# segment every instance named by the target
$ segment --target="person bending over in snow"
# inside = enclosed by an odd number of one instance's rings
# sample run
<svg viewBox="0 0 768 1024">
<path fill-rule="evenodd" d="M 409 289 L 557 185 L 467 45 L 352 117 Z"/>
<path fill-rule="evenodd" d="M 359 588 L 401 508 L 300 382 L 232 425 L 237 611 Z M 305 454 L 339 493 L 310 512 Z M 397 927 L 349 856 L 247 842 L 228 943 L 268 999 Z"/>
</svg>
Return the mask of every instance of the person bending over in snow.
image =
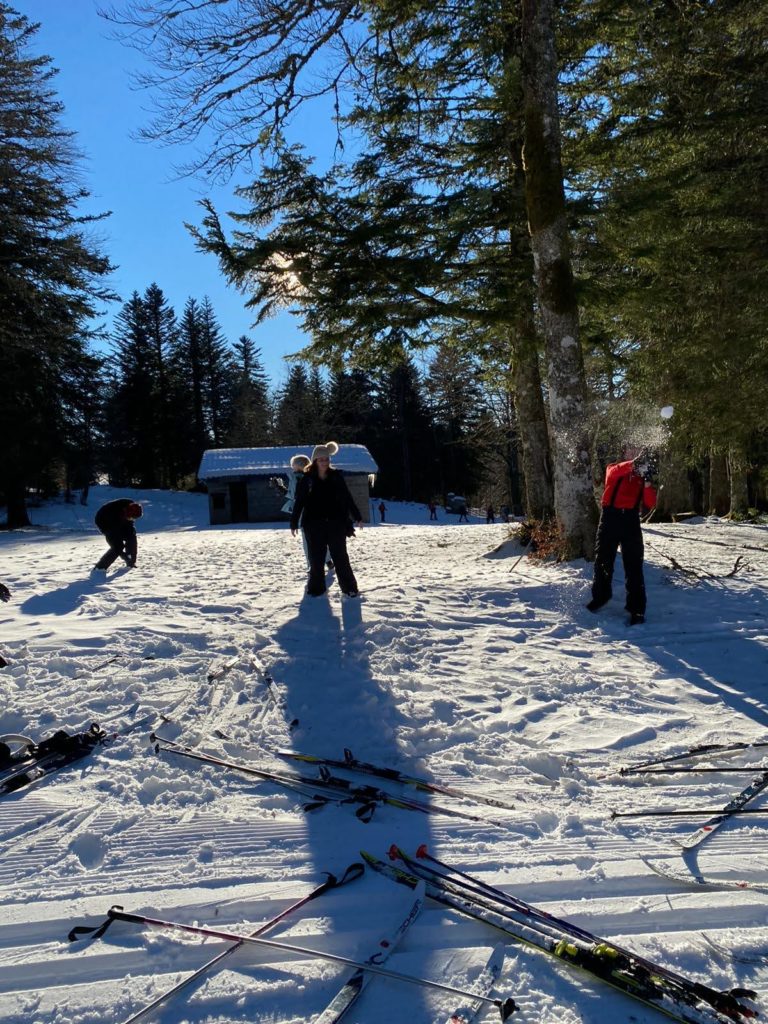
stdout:
<svg viewBox="0 0 768 1024">
<path fill-rule="evenodd" d="M 601 511 L 597 532 L 592 598 L 586 606 L 591 612 L 596 612 L 611 599 L 613 570 L 617 551 L 620 545 L 625 574 L 626 608 L 630 615 L 630 625 L 645 622 L 646 596 L 643 572 L 643 542 L 640 518 L 640 506 L 655 508 L 657 495 L 653 483 L 656 473 L 655 461 L 644 448 L 636 458 L 607 465 L 604 490 L 601 502 Z"/>
<path fill-rule="evenodd" d="M 358 529 L 362 527 L 361 516 L 342 474 L 330 466 L 330 458 L 338 452 L 338 446 L 334 441 L 314 447 L 311 460 L 298 484 L 290 524 L 292 536 L 297 534 L 300 520 L 307 547 L 309 562 L 307 594 L 318 597 L 326 591 L 324 568 L 326 549 L 330 552 L 340 587 L 348 597 L 358 596 L 358 585 L 351 567 L 346 547 L 347 527 L 351 517 Z"/>
<path fill-rule="evenodd" d="M 95 570 L 106 570 L 118 557 L 122 557 L 130 569 L 136 565 L 137 553 L 137 537 L 134 521 L 143 515 L 142 505 L 132 500 L 123 498 L 114 500 L 101 506 L 94 517 L 96 525 L 109 544 L 109 549 L 94 567 Z"/>
</svg>

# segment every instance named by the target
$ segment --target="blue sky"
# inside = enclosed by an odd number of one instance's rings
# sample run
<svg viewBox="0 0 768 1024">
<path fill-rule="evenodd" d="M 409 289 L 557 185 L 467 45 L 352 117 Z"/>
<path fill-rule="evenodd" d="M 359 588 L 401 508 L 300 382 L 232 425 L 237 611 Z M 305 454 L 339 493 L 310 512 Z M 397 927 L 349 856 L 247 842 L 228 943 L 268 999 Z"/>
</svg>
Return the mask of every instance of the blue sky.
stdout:
<svg viewBox="0 0 768 1024">
<path fill-rule="evenodd" d="M 261 349 L 264 364 L 274 386 L 286 377 L 284 355 L 301 347 L 306 341 L 295 318 L 286 313 L 251 329 L 252 318 L 245 306 L 246 297 L 225 284 L 214 257 L 197 252 L 183 222 L 198 223 L 202 214 L 196 202 L 204 195 L 212 197 L 219 212 L 237 208 L 231 194 L 238 181 L 212 188 L 199 180 L 175 179 L 174 167 L 184 163 L 185 155 L 179 148 L 138 141 L 134 135 L 147 122 L 150 96 L 136 89 L 130 74 L 142 67 L 142 56 L 111 37 L 112 27 L 97 15 L 97 0 L 9 0 L 13 7 L 41 27 L 33 43 L 34 52 L 48 54 L 59 72 L 54 84 L 65 107 L 64 126 L 77 133 L 76 143 L 84 155 L 81 165 L 85 184 L 94 195 L 88 212 L 110 210 L 113 214 L 98 227 L 104 249 L 118 268 L 111 283 L 123 300 L 156 281 L 180 317 L 187 298 L 209 296 L 229 342 L 247 333 Z M 301 119 L 305 125 L 313 125 L 322 143 L 324 121 L 316 115 Z M 120 304 L 114 304 L 106 319 L 119 312 Z M 301 138 L 312 150 L 312 139 Z"/>
</svg>

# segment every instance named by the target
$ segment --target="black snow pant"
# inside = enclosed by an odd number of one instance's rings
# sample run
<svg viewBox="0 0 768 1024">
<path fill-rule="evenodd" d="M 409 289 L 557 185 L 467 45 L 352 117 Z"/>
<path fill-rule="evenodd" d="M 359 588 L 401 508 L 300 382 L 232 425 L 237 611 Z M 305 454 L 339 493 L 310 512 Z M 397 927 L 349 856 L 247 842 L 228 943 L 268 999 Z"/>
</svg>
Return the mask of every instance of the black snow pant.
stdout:
<svg viewBox="0 0 768 1024">
<path fill-rule="evenodd" d="M 612 579 L 617 549 L 621 547 L 625 576 L 626 598 L 626 611 L 644 616 L 646 607 L 646 595 L 643 572 L 644 545 L 638 508 L 623 510 L 605 506 L 601 512 L 596 538 L 596 548 L 592 596 L 596 607 L 605 604 L 612 596 Z"/>
<path fill-rule="evenodd" d="M 307 593 L 317 597 L 326 591 L 325 576 L 326 549 L 330 554 L 340 588 L 346 594 L 358 591 L 357 582 L 351 567 L 346 547 L 346 522 L 342 520 L 324 520 L 312 520 L 302 524 L 308 552 L 309 566 Z"/>
<path fill-rule="evenodd" d="M 128 566 L 134 566 L 137 558 L 137 536 L 135 528 L 131 522 L 102 531 L 109 545 L 109 549 L 98 562 L 95 568 L 100 569 L 107 569 L 118 557 L 122 557 Z"/>
</svg>

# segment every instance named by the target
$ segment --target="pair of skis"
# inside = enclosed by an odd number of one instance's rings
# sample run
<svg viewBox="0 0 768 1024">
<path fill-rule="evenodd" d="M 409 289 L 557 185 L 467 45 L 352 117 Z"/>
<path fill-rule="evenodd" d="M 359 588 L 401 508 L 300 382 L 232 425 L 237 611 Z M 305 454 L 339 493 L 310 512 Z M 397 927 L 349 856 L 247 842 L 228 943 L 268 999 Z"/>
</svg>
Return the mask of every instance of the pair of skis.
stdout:
<svg viewBox="0 0 768 1024">
<path fill-rule="evenodd" d="M 169 753 L 252 777 L 299 794 L 307 801 L 302 807 L 306 812 L 331 804 L 360 804 L 355 814 L 363 822 L 369 822 L 377 806 L 381 804 L 419 812 L 441 814 L 483 823 L 483 819 L 457 810 L 427 803 L 408 797 L 400 797 L 373 786 L 356 786 L 348 780 L 335 777 L 327 773 L 317 779 L 297 773 L 275 771 L 267 766 L 238 762 L 194 750 L 190 747 L 153 733 L 156 752 Z"/>
<path fill-rule="evenodd" d="M 680 753 L 647 760 L 630 765 L 620 769 L 620 775 L 626 775 L 642 772 L 648 768 L 676 763 L 682 761 L 708 757 L 714 753 L 732 756 L 745 751 L 764 748 L 768 748 L 768 741 L 755 741 L 751 742 L 740 742 L 729 744 L 720 744 L 716 743 L 695 745 L 686 751 Z"/>
<path fill-rule="evenodd" d="M 512 938 L 546 953 L 571 966 L 577 967 L 594 977 L 685 1024 L 744 1024 L 757 1016 L 756 1012 L 740 1000 L 755 998 L 751 990 L 737 989 L 723 992 L 693 981 L 612 942 L 606 941 L 563 919 L 538 909 L 434 858 L 422 846 L 414 859 L 396 847 L 391 847 L 389 863 L 364 853 L 363 857 L 370 866 L 396 881 L 413 888 L 423 882 L 429 897 L 444 905 L 493 926 Z"/>
<path fill-rule="evenodd" d="M 349 748 L 344 748 L 343 761 L 289 750 L 277 750 L 277 755 L 283 758 L 329 768 L 342 769 L 372 776 L 414 788 L 419 791 L 446 795 L 475 802 L 480 802 L 496 808 L 511 810 L 516 809 L 514 804 L 508 803 L 493 797 L 472 794 L 452 786 L 411 775 L 395 769 L 376 765 L 356 759 Z"/>
<path fill-rule="evenodd" d="M 87 757 L 98 749 L 109 745 L 118 739 L 144 728 L 149 730 L 160 720 L 169 720 L 169 716 L 187 699 L 185 694 L 165 711 L 153 711 L 135 721 L 108 731 L 95 723 L 83 732 L 71 734 L 61 730 L 37 744 L 25 736 L 6 736 L 7 745 L 12 743 L 20 748 L 6 759 L 4 767 L 0 768 L 0 798 L 43 781 L 47 777 Z"/>
<path fill-rule="evenodd" d="M 108 742 L 113 738 L 94 722 L 85 732 L 71 734 L 61 729 L 48 739 L 36 744 L 24 737 L 6 737 L 11 741 L 25 740 L 28 745 L 10 759 L 0 774 L 0 797 L 26 788 L 40 781 L 47 776 L 69 765 L 76 763 L 93 752 L 95 748 Z"/>
<path fill-rule="evenodd" d="M 354 967 L 355 971 L 313 1024 L 338 1024 L 355 1003 L 375 975 L 428 987 L 462 996 L 464 1001 L 451 1016 L 445 1024 L 470 1024 L 483 1006 L 492 1005 L 498 1008 L 502 1022 L 517 1008 L 512 998 L 498 998 L 490 995 L 502 971 L 504 955 L 503 945 L 496 947 L 488 963 L 469 990 L 394 971 L 382 966 L 419 915 L 425 898 L 425 888 L 423 883 L 416 886 L 405 916 L 394 931 L 382 936 L 369 956 L 362 961 L 286 942 L 267 939 L 263 936 L 289 915 L 330 889 L 339 887 L 359 877 L 364 869 L 362 864 L 357 863 L 350 866 L 339 881 L 332 875 L 319 887 L 249 935 L 241 936 L 227 931 L 128 913 L 120 907 L 111 908 L 105 921 L 97 927 L 74 927 L 67 936 L 71 942 L 87 936 L 93 939 L 100 938 L 115 920 L 221 939 L 233 944 L 127 1019 L 123 1024 L 136 1024 L 161 1005 L 194 983 L 238 949 L 251 944 L 289 953 L 302 955 Z"/>
<path fill-rule="evenodd" d="M 612 811 L 612 818 L 659 817 L 692 817 L 707 815 L 708 819 L 690 835 L 674 842 L 686 851 L 694 849 L 735 814 L 768 814 L 768 809 L 747 809 L 747 805 L 768 787 L 768 770 L 758 770 L 748 785 L 732 798 L 723 808 L 716 810 L 706 808 L 674 809 L 650 809 L 646 811 Z M 707 769 L 692 767 L 658 768 L 657 765 L 666 765 L 688 759 L 709 755 L 713 752 L 729 752 L 733 754 L 768 745 L 759 741 L 758 743 L 717 744 L 701 745 L 683 753 L 642 762 L 621 770 L 621 775 L 645 774 L 651 772 L 661 773 L 683 771 L 707 771 L 726 772 L 730 769 L 715 768 Z M 755 772 L 754 767 L 739 770 Z"/>
</svg>

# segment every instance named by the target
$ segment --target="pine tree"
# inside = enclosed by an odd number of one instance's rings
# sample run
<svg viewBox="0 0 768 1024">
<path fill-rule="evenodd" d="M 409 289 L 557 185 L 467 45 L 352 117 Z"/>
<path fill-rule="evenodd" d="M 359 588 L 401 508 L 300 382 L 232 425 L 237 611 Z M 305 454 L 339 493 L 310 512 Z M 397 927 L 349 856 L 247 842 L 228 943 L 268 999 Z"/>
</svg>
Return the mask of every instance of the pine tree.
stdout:
<svg viewBox="0 0 768 1024">
<path fill-rule="evenodd" d="M 279 391 L 276 403 L 275 425 L 276 443 L 280 445 L 306 445 L 318 443 L 313 433 L 317 421 L 310 397 L 309 376 L 306 366 L 301 363 L 296 363 L 290 368 L 287 380 Z"/>
<path fill-rule="evenodd" d="M 67 444 L 67 427 L 63 404 L 63 377 L 88 356 L 86 323 L 112 293 L 99 283 L 112 267 L 88 236 L 87 219 L 77 216 L 78 203 L 88 195 L 80 184 L 71 135 L 60 126 L 63 109 L 51 84 L 55 73 L 48 57 L 30 55 L 37 27 L 4 3 L 0 3 L 0 244 L 0 378 L 5 388 L 0 412 L 0 489 L 8 508 L 8 527 L 28 525 L 24 494 L 29 485 L 53 481 L 55 461 L 64 455 Z"/>
<path fill-rule="evenodd" d="M 425 406 L 421 379 L 411 358 L 403 353 L 400 360 L 392 368 L 379 373 L 376 386 L 377 436 L 374 447 L 379 468 L 377 488 L 381 494 L 400 497 L 407 501 L 416 500 L 427 501 L 434 494 L 437 484 L 429 416 Z"/>
<path fill-rule="evenodd" d="M 426 403 L 430 414 L 433 438 L 440 475 L 439 493 L 443 495 L 447 493 L 474 494 L 481 479 L 483 456 L 478 428 L 485 411 L 483 397 L 478 378 L 478 368 L 470 358 L 451 347 L 445 346 L 439 348 L 429 367 L 425 383 Z"/>
<path fill-rule="evenodd" d="M 268 381 L 261 359 L 261 352 L 247 335 L 242 335 L 235 344 L 235 356 L 234 389 L 231 418 L 226 441 L 227 446 L 238 447 L 267 447 L 272 441 L 272 415 Z"/>
<path fill-rule="evenodd" d="M 175 417 L 181 423 L 186 421 L 187 426 L 184 432 L 189 447 L 191 465 L 196 471 L 204 451 L 210 446 L 210 435 L 207 424 L 205 387 L 206 377 L 206 362 L 203 348 L 202 329 L 199 304 L 191 296 L 186 302 L 179 326 L 173 359 L 175 371 L 182 382 Z"/>
<path fill-rule="evenodd" d="M 155 487 L 160 485 L 157 461 L 157 428 L 155 412 L 155 355 L 149 334 L 144 301 L 135 290 L 114 321 L 112 340 L 114 353 L 106 404 L 106 424 L 105 465 L 111 482 L 119 486 Z"/>
<path fill-rule="evenodd" d="M 361 444 L 371 449 L 373 456 L 376 440 L 375 411 L 372 395 L 373 391 L 373 383 L 369 374 L 362 370 L 353 369 L 349 371 L 341 370 L 331 373 L 327 391 L 326 414 L 327 432 L 329 439 L 335 439 L 340 443 Z"/>
<path fill-rule="evenodd" d="M 233 363 L 232 356 L 214 312 L 210 299 L 206 295 L 200 306 L 200 320 L 201 344 L 205 374 L 205 398 L 207 414 L 208 430 L 215 446 L 219 447 L 223 445 L 231 415 L 231 409 L 233 382 Z"/>
<path fill-rule="evenodd" d="M 146 289 L 143 299 L 143 307 L 145 327 L 152 356 L 152 374 L 153 378 L 151 415 L 157 463 L 156 470 L 160 486 L 168 488 L 177 484 L 181 471 L 174 442 L 174 411 L 176 383 L 172 368 L 172 354 L 177 344 L 177 326 L 175 313 L 159 286 L 154 282 Z"/>
</svg>

